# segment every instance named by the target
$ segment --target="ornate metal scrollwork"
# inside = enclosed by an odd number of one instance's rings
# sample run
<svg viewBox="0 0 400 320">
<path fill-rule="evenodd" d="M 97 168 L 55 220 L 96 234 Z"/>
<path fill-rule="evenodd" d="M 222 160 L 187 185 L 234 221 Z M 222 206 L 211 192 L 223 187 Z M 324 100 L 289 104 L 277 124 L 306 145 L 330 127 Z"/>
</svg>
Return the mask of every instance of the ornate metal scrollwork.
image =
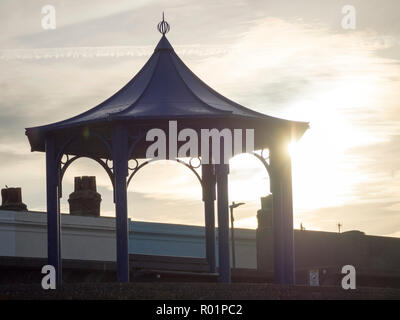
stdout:
<svg viewBox="0 0 400 320">
<path fill-rule="evenodd" d="M 110 179 L 114 188 L 114 180 L 113 167 L 110 167 L 109 164 L 110 159 L 108 159 L 104 160 L 100 158 L 96 157 L 86 156 L 74 156 L 71 158 L 69 154 L 66 153 L 67 147 L 72 143 L 80 138 L 80 135 L 75 135 L 69 139 L 59 148 L 56 160 L 57 165 L 59 169 L 59 197 L 62 198 L 62 180 L 66 171 L 71 164 L 76 160 L 80 158 L 88 158 L 93 160 L 100 164 L 104 168 L 108 175 Z M 112 149 L 109 141 L 103 136 L 95 132 L 90 135 L 100 140 L 104 145 L 107 149 L 110 155 L 110 158 L 112 157 Z M 67 159 L 63 160 L 64 156 Z"/>
<path fill-rule="evenodd" d="M 189 160 L 189 166 L 190 164 L 191 168 L 196 169 L 201 167 L 202 163 L 201 159 L 200 157 L 196 157 L 196 158 L 191 157 Z M 195 166 L 192 164 L 192 161 L 195 159 L 197 159 L 199 163 L 197 164 L 199 165 Z"/>
<path fill-rule="evenodd" d="M 270 175 L 270 170 L 269 157 L 269 153 L 267 156 L 264 154 L 265 150 L 263 149 L 260 154 L 256 152 L 252 152 L 251 154 L 253 155 L 261 161 L 266 169 L 269 175 Z"/>
<path fill-rule="evenodd" d="M 112 169 L 108 166 L 107 161 L 108 159 L 104 160 L 96 157 L 80 156 L 73 156 L 71 159 L 68 154 L 65 154 L 66 158 L 67 158 L 65 162 L 64 161 L 60 161 L 60 167 L 59 172 L 60 176 L 59 183 L 59 193 L 60 199 L 62 196 L 62 181 L 66 171 L 71 164 L 75 161 L 80 158 L 88 158 L 93 160 L 100 164 L 105 170 L 107 173 L 110 179 L 113 186 L 114 188 L 114 175 Z"/>
<path fill-rule="evenodd" d="M 266 155 L 264 154 L 265 150 L 266 149 L 262 149 L 260 154 L 256 152 L 252 152 L 251 154 L 253 155 L 261 161 L 268 173 L 269 177 L 271 177 L 271 168 L 269 162 L 269 152 L 268 155 Z M 271 179 L 268 180 L 271 181 Z M 271 188 L 271 185 L 270 186 Z"/>
<path fill-rule="evenodd" d="M 139 163 L 137 159 L 131 159 L 129 160 L 128 161 L 128 170 L 132 171 L 136 170 L 136 169 L 139 165 Z M 133 167 L 132 168 L 129 164 L 130 161 L 134 161 L 135 162 L 135 166 Z"/>
<path fill-rule="evenodd" d="M 61 166 L 65 165 L 69 160 L 70 159 L 68 154 L 65 154 L 61 157 L 60 162 Z M 66 159 L 64 162 L 63 159 L 65 156 L 66 158 Z"/>
<path fill-rule="evenodd" d="M 105 161 L 106 166 L 111 170 L 113 170 L 113 160 L 112 159 L 108 159 L 108 157 Z M 110 163 L 111 161 L 112 165 L 110 166 L 109 162 Z"/>
<path fill-rule="evenodd" d="M 203 182 L 201 177 L 195 169 L 199 168 L 201 165 L 201 160 L 199 159 L 200 162 L 198 166 L 193 166 L 191 162 L 192 162 L 193 158 L 190 159 L 188 163 L 178 158 L 174 159 L 168 159 L 174 161 L 175 161 L 181 164 L 182 164 L 193 172 L 199 181 L 202 186 Z M 147 160 L 139 164 L 137 160 L 133 159 L 134 160 L 135 160 L 138 165 L 134 168 L 133 169 L 128 167 L 129 170 L 132 171 L 129 175 L 127 182 L 127 187 L 128 187 L 133 177 L 140 169 L 149 164 L 156 161 L 162 160 L 164 159 L 153 159 Z"/>
</svg>

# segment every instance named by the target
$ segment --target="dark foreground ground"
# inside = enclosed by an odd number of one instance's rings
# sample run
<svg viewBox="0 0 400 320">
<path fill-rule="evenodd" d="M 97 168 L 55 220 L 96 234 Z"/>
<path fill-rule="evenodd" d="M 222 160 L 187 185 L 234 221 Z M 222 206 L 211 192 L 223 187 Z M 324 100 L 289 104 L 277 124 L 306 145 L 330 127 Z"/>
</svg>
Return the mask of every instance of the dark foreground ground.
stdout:
<svg viewBox="0 0 400 320">
<path fill-rule="evenodd" d="M 29 299 L 114 299 L 167 300 L 250 300 L 269 299 L 273 300 L 290 299 L 320 300 L 325 299 L 392 299 L 400 299 L 400 290 L 385 288 L 359 288 L 355 290 L 346 290 L 336 287 L 281 286 L 269 284 L 235 283 L 231 284 L 205 283 L 131 283 L 127 284 L 111 283 L 87 283 L 83 284 L 67 284 L 56 290 L 43 290 L 40 285 L 33 284 L 29 285 L 0 285 L 0 300 Z"/>
</svg>

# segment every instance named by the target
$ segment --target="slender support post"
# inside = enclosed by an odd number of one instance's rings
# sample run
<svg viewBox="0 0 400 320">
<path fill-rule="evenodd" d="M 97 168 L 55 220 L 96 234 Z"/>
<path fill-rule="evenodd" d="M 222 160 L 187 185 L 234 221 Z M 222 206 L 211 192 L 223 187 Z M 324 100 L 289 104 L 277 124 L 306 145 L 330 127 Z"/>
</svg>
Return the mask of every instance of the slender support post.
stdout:
<svg viewBox="0 0 400 320">
<path fill-rule="evenodd" d="M 271 179 L 273 202 L 273 216 L 274 238 L 274 265 L 275 281 L 280 284 L 295 284 L 295 271 L 293 229 L 293 215 L 292 192 L 291 160 L 285 143 L 281 145 L 272 147 L 270 151 L 270 157 L 272 173 Z"/>
<path fill-rule="evenodd" d="M 129 234 L 128 227 L 127 204 L 127 183 L 126 181 L 128 173 L 128 138 L 126 130 L 122 125 L 118 125 L 114 128 L 112 140 L 113 162 L 115 185 L 114 183 L 115 191 L 116 223 L 117 255 L 117 266 L 118 282 L 129 282 Z"/>
<path fill-rule="evenodd" d="M 235 245 L 235 241 L 234 224 L 234 218 L 233 211 L 234 207 L 232 206 L 230 206 L 230 210 L 231 226 L 231 235 L 232 259 L 232 268 L 236 268 L 236 260 Z"/>
<path fill-rule="evenodd" d="M 222 282 L 229 283 L 231 280 L 230 257 L 229 236 L 229 215 L 228 192 L 228 182 L 229 164 L 216 164 L 217 197 L 218 201 L 217 205 L 218 207 L 218 236 L 219 270 L 220 274 L 219 281 Z"/>
<path fill-rule="evenodd" d="M 56 280 L 57 286 L 62 284 L 62 268 L 61 259 L 60 222 L 59 199 L 59 177 L 58 164 L 56 163 L 57 153 L 54 136 L 48 136 L 45 143 L 46 157 L 46 171 L 47 205 L 47 217 L 48 249 L 48 264 L 54 266 L 56 273 Z"/>
<path fill-rule="evenodd" d="M 202 180 L 203 196 L 205 215 L 205 228 L 206 250 L 206 256 L 209 266 L 209 273 L 216 273 L 216 265 L 215 242 L 215 209 L 214 202 L 216 198 L 215 189 L 216 180 L 215 179 L 214 166 L 211 164 L 202 164 Z"/>
</svg>

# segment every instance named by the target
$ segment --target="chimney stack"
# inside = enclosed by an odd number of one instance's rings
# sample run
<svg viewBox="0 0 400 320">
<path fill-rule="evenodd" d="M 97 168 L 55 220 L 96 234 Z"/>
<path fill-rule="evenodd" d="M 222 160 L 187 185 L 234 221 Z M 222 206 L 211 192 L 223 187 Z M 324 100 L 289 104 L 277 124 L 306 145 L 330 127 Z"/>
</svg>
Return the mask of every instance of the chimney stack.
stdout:
<svg viewBox="0 0 400 320">
<path fill-rule="evenodd" d="M 273 195 L 271 194 L 264 197 L 261 197 L 261 209 L 257 211 L 258 229 L 259 230 L 264 230 L 267 228 L 272 228 L 273 226 L 273 201 Z"/>
<path fill-rule="evenodd" d="M 7 187 L 1 190 L 2 202 L 0 208 L 2 210 L 23 211 L 27 211 L 27 207 L 22 201 L 22 193 L 21 188 L 9 188 Z"/>
<path fill-rule="evenodd" d="M 100 216 L 100 209 L 101 195 L 97 193 L 96 182 L 96 176 L 83 176 L 81 177 L 75 177 L 74 186 L 74 192 L 70 194 L 68 199 L 70 210 L 70 214 L 73 215 L 91 216 L 98 217 Z"/>
</svg>

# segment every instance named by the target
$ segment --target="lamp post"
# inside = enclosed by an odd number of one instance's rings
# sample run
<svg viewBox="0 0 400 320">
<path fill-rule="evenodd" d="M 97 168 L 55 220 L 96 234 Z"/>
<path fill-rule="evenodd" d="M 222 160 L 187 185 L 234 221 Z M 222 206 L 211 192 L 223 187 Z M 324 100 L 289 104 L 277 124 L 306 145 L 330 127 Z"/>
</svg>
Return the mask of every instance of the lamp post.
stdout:
<svg viewBox="0 0 400 320">
<path fill-rule="evenodd" d="M 234 222 L 233 209 L 245 204 L 245 203 L 242 202 L 240 203 L 231 202 L 233 203 L 228 207 L 230 208 L 231 224 L 231 237 L 232 255 L 232 262 L 233 268 L 236 268 L 235 246 L 234 225 Z"/>
</svg>

